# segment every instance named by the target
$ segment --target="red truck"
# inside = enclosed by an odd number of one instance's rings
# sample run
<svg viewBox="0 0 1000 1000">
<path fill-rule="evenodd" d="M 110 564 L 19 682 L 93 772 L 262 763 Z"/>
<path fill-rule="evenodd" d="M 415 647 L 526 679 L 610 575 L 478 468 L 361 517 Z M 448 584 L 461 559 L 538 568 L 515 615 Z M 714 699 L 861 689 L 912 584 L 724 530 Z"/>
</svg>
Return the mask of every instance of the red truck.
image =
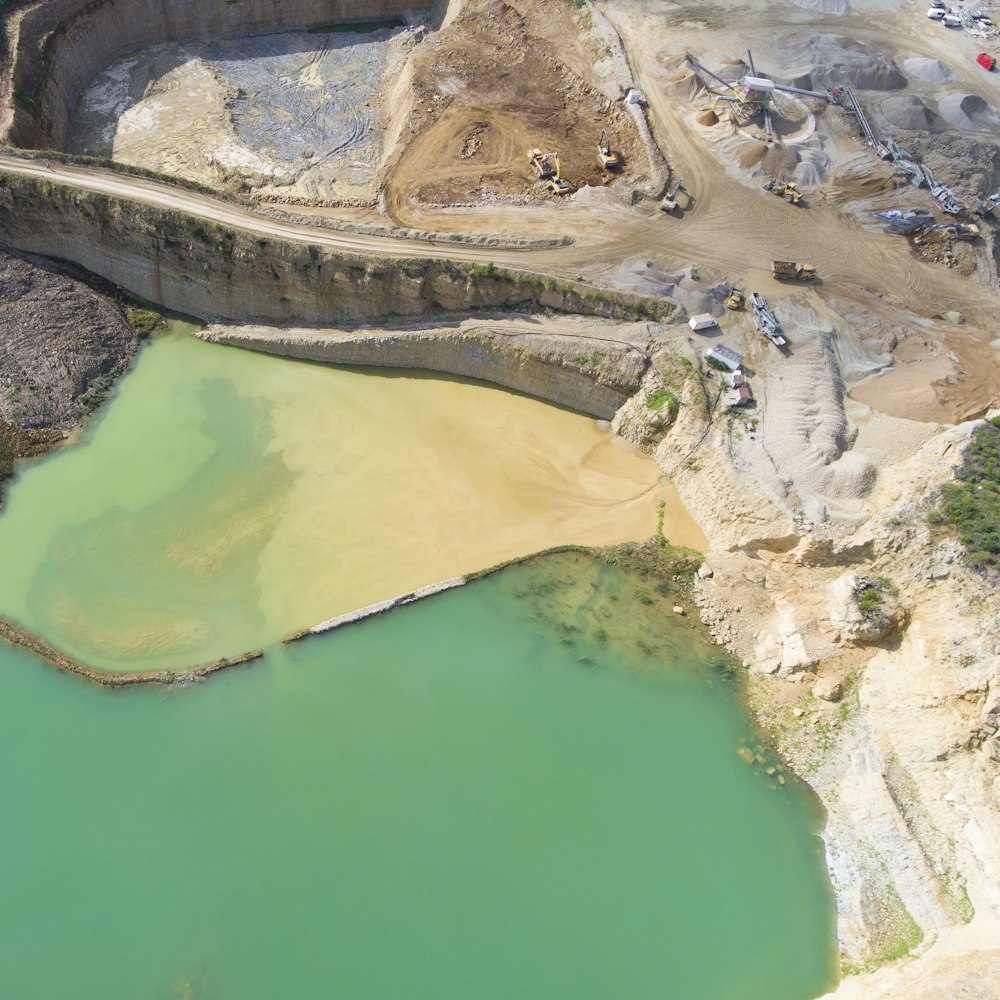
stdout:
<svg viewBox="0 0 1000 1000">
<path fill-rule="evenodd" d="M 996 64 L 996 59 L 988 53 L 982 52 L 977 55 L 976 60 L 978 64 L 988 71 L 994 71 Z"/>
</svg>

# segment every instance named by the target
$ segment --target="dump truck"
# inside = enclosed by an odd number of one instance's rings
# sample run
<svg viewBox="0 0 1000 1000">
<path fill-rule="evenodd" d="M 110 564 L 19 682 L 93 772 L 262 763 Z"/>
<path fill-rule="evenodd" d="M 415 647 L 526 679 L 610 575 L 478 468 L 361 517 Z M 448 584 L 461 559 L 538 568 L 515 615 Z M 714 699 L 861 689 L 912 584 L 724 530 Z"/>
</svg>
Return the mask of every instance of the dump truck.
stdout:
<svg viewBox="0 0 1000 1000">
<path fill-rule="evenodd" d="M 725 303 L 725 308 L 736 311 L 740 310 L 744 307 L 745 297 L 743 292 L 739 289 L 734 287 L 730 289 L 728 296 Z"/>
<path fill-rule="evenodd" d="M 621 168 L 622 164 L 622 158 L 620 153 L 612 149 L 609 137 L 606 129 L 603 129 L 600 135 L 597 150 L 597 157 L 599 165 L 604 169 L 609 170 L 617 170 Z"/>
<path fill-rule="evenodd" d="M 792 181 L 788 181 L 778 178 L 771 178 L 768 182 L 764 184 L 764 190 L 769 191 L 780 197 L 790 204 L 799 205 L 802 201 L 803 196 L 796 183 Z"/>
<path fill-rule="evenodd" d="M 558 171 L 558 153 L 543 153 L 539 148 L 533 148 L 528 150 L 528 157 L 529 163 L 534 169 L 539 179 L 544 180 L 556 175 Z"/>
<path fill-rule="evenodd" d="M 789 261 L 773 260 L 772 265 L 772 276 L 778 280 L 787 280 L 810 281 L 815 280 L 818 275 L 816 268 L 810 264 L 800 263 Z"/>
</svg>

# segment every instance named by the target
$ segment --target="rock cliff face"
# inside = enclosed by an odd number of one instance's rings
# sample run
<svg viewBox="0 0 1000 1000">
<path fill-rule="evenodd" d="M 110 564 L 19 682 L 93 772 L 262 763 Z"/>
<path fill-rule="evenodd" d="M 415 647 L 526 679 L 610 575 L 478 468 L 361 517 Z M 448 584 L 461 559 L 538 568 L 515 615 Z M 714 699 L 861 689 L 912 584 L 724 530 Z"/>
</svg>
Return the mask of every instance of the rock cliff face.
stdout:
<svg viewBox="0 0 1000 1000">
<path fill-rule="evenodd" d="M 579 337 L 567 344 L 566 340 L 540 334 L 516 333 L 485 323 L 472 328 L 338 331 L 216 327 L 199 334 L 203 339 L 278 355 L 328 363 L 416 368 L 476 378 L 550 401 L 598 418 L 609 419 L 637 389 L 649 361 L 644 351 L 635 344 Z"/>
<path fill-rule="evenodd" d="M 608 296 L 597 291 L 484 268 L 427 259 L 368 259 L 302 243 L 260 239 L 175 212 L 20 177 L 0 176 L 0 227 L 7 242 L 18 249 L 68 260 L 159 306 L 206 320 L 328 327 L 388 316 L 413 316 L 487 309 L 552 307 L 563 311 L 617 317 L 670 313 L 670 304 L 636 297 Z"/>
<path fill-rule="evenodd" d="M 8 106 L 2 130 L 10 143 L 35 148 L 62 148 L 68 120 L 83 89 L 98 72 L 121 55 L 164 41 L 183 41 L 198 38 L 226 39 L 313 28 L 334 23 L 379 19 L 432 9 L 435 0 L 296 0 L 43 0 L 21 16 L 13 42 L 12 92 L 25 96 Z"/>
</svg>

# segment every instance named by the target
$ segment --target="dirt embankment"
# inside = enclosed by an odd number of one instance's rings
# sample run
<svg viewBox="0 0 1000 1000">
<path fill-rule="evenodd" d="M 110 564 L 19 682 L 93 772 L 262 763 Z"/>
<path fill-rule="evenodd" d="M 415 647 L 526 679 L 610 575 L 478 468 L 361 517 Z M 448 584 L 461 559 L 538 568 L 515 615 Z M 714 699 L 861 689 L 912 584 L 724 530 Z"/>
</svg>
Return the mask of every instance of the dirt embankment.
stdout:
<svg viewBox="0 0 1000 1000">
<path fill-rule="evenodd" d="M 49 262 L 0 250 L 0 480 L 12 471 L 14 459 L 36 456 L 55 446 L 105 399 L 115 377 L 128 367 L 140 342 L 118 305 L 88 285 L 58 270 Z"/>
</svg>

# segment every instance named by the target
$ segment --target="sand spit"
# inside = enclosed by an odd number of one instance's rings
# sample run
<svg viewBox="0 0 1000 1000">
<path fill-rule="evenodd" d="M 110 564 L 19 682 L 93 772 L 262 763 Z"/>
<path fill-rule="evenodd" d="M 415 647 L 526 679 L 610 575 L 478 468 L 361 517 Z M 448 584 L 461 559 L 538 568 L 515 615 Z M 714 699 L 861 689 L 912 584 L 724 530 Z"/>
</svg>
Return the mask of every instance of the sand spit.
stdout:
<svg viewBox="0 0 1000 1000">
<path fill-rule="evenodd" d="M 244 665 L 262 658 L 264 654 L 262 650 L 254 650 L 208 663 L 177 669 L 149 671 L 113 671 L 93 667 L 58 651 L 43 639 L 23 629 L 6 619 L 0 618 L 0 639 L 29 651 L 60 671 L 83 679 L 103 687 L 114 688 L 133 687 L 139 685 L 168 686 L 194 683 L 205 679 L 213 674 L 231 667 Z"/>
</svg>

